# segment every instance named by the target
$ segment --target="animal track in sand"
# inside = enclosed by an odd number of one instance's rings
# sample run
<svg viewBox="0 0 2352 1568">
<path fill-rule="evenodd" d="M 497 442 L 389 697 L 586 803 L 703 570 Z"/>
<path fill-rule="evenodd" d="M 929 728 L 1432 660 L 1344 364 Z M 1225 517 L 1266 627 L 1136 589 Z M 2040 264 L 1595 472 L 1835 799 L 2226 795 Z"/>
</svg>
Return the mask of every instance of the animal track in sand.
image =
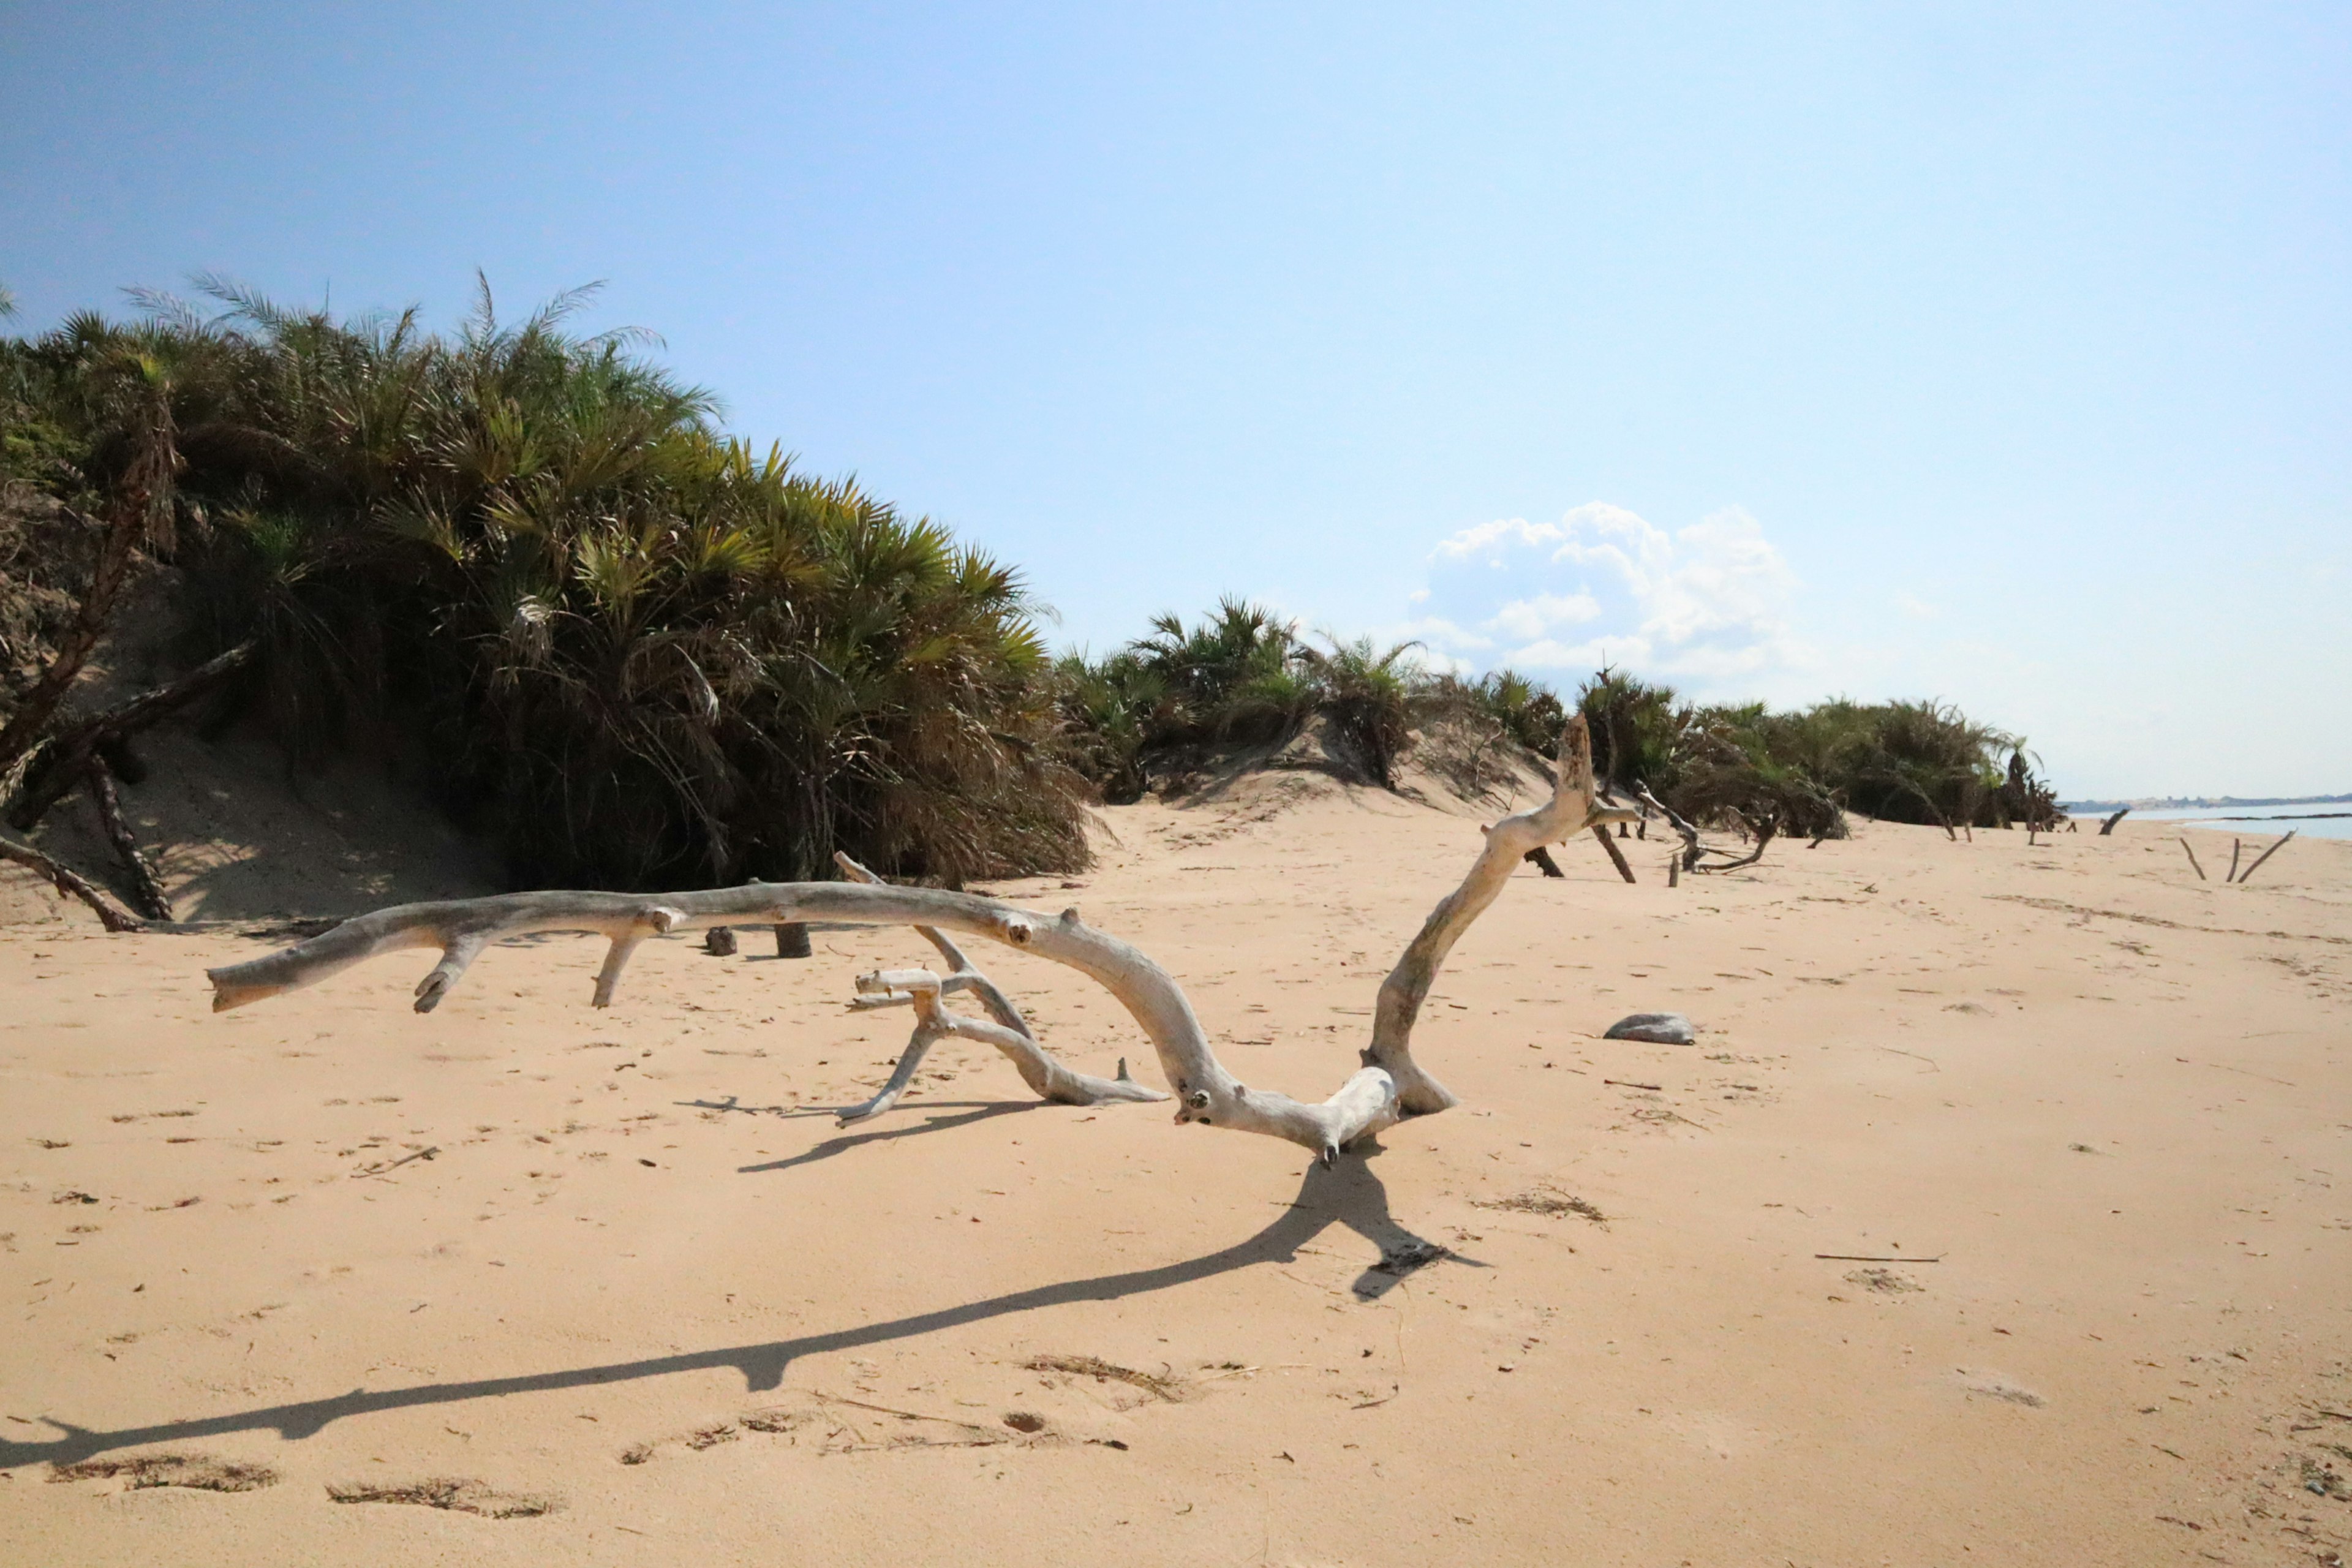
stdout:
<svg viewBox="0 0 2352 1568">
<path fill-rule="evenodd" d="M 2042 1408 L 2047 1403 L 2044 1398 L 1996 1373 L 1971 1373 L 1965 1369 L 1960 1369 L 1963 1388 L 1969 1393 L 2031 1408 Z"/>
<path fill-rule="evenodd" d="M 1925 1288 L 1914 1279 L 1884 1268 L 1872 1268 L 1850 1272 L 1843 1277 L 1847 1282 L 1883 1294 L 1899 1294 L 1923 1291 Z"/>
<path fill-rule="evenodd" d="M 1037 1372 L 1055 1372 L 1093 1378 L 1098 1382 L 1116 1381 L 1135 1386 L 1171 1403 L 1181 1402 L 1192 1391 L 1183 1379 L 1171 1374 L 1151 1374 L 1085 1355 L 1048 1354 L 1033 1356 L 1022 1364 L 1028 1370 Z"/>
<path fill-rule="evenodd" d="M 267 1466 L 224 1461 L 205 1455 L 163 1453 L 86 1460 L 71 1465 L 53 1467 L 48 1479 L 51 1484 L 124 1478 L 127 1489 L 174 1487 L 221 1492 L 247 1492 L 276 1484 L 281 1477 Z"/>
<path fill-rule="evenodd" d="M 1582 1198 L 1538 1189 L 1496 1200 L 1472 1200 L 1475 1207 L 1526 1213 L 1553 1218 L 1574 1215 L 1606 1229 L 1608 1217 L 1593 1205 Z"/>
<path fill-rule="evenodd" d="M 502 1492 L 472 1479 L 433 1478 L 405 1484 L 358 1483 L 328 1486 L 328 1495 L 336 1503 L 351 1504 L 373 1502 L 419 1505 L 499 1520 L 544 1516 L 562 1508 L 561 1499 L 537 1494 Z"/>
<path fill-rule="evenodd" d="M 738 1439 L 746 1432 L 782 1436 L 797 1447 L 804 1435 L 820 1456 L 922 1448 L 1048 1445 L 1066 1440 L 1051 1431 L 1044 1418 L 1017 1411 L 1007 1414 L 999 1426 L 883 1405 L 812 1390 L 805 1404 L 778 1405 L 748 1412 L 734 1422 L 700 1428 L 676 1437 L 635 1444 L 617 1456 L 621 1465 L 646 1465 L 671 1444 L 698 1453 Z M 1123 1442 L 1087 1439 L 1123 1448 Z M 893 1425 L 884 1426 L 877 1417 L 889 1417 Z"/>
</svg>

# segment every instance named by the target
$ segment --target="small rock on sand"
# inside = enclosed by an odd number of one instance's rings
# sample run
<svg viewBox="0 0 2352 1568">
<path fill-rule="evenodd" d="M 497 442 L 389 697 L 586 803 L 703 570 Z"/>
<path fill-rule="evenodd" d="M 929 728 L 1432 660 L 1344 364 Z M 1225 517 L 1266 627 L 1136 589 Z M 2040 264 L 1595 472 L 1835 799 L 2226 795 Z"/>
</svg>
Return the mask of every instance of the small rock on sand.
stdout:
<svg viewBox="0 0 2352 1568">
<path fill-rule="evenodd" d="M 1611 1026 L 1602 1037 L 1608 1039 L 1625 1039 L 1658 1044 L 1686 1045 L 1694 1043 L 1695 1030 L 1689 1020 L 1680 1014 L 1662 1013 L 1640 1013 L 1626 1016 Z"/>
</svg>

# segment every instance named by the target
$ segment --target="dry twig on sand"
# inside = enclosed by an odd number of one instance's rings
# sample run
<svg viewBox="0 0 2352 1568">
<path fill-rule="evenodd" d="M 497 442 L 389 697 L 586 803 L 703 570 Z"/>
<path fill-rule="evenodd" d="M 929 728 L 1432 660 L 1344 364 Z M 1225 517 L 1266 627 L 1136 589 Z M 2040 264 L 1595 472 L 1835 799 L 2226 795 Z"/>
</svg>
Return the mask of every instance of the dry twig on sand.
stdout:
<svg viewBox="0 0 2352 1568">
<path fill-rule="evenodd" d="M 2296 835 L 2297 830 L 2290 830 L 2271 846 L 2247 868 L 2244 873 L 2235 879 L 2242 885 L 2251 879 L 2252 874 Z"/>
</svg>

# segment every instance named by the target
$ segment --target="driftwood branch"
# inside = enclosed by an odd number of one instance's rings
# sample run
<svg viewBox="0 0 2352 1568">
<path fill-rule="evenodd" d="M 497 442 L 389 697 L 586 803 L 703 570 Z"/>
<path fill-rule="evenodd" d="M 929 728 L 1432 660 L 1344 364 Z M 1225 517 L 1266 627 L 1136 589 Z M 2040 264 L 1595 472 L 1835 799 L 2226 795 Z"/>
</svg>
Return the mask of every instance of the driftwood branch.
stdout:
<svg viewBox="0 0 2352 1568">
<path fill-rule="evenodd" d="M 215 688 L 255 658 L 257 645 L 248 641 L 214 658 L 165 686 L 150 690 L 72 726 L 50 739 L 32 764 L 20 795 L 9 811 L 8 820 L 20 830 L 31 830 L 53 806 L 80 783 L 100 756 Z"/>
<path fill-rule="evenodd" d="M 1702 846 L 1696 827 L 1654 796 L 1644 782 L 1636 782 L 1635 797 L 1647 808 L 1662 816 L 1683 841 L 1684 850 L 1680 863 L 1683 869 L 1695 869 L 1706 850 Z"/>
<path fill-rule="evenodd" d="M 1636 796 L 1642 805 L 1664 816 L 1685 843 L 1679 860 L 1670 863 L 1670 868 L 1711 873 L 1739 869 L 1757 864 L 1778 831 L 1774 820 L 1768 819 L 1753 833 L 1753 847 L 1746 855 L 1702 843 L 1696 827 L 1657 798 L 1644 784 L 1636 783 Z M 1719 864 L 1704 864 L 1705 856 L 1718 857 Z M 1678 881 L 1678 877 L 1670 877 L 1670 886 Z"/>
<path fill-rule="evenodd" d="M 2105 818 L 2099 830 L 2099 836 L 2111 836 L 2115 827 L 2132 808 L 2127 805 Z"/>
<path fill-rule="evenodd" d="M 2179 840 L 2201 882 L 2209 880 L 2194 853 L 2193 848 L 2183 836 Z"/>
<path fill-rule="evenodd" d="M 2232 853 L 2229 869 L 2225 877 L 2225 883 L 2236 882 L 2240 861 L 2242 851 L 2242 839 L 2232 837 Z"/>
<path fill-rule="evenodd" d="M 2236 879 L 2242 885 L 2250 879 L 2252 874 L 2287 842 L 2294 837 L 2298 830 L 2290 830 L 2263 852 Z"/>
<path fill-rule="evenodd" d="M 1566 875 L 1551 856 L 1548 847 L 1538 845 L 1523 858 L 1526 862 L 1537 866 L 1542 876 L 1547 879 L 1562 879 Z"/>
<path fill-rule="evenodd" d="M 1239 1083 L 1218 1061 L 1182 990 L 1139 950 L 1085 924 L 1075 908 L 1054 917 L 972 894 L 859 882 L 768 884 L 660 895 L 551 890 L 402 906 L 362 915 L 287 950 L 210 971 L 217 1012 L 317 983 L 376 955 L 411 948 L 438 948 L 442 956 L 416 988 L 416 1010 L 431 1011 L 492 942 L 537 932 L 587 930 L 610 942 L 593 1001 L 609 1005 L 628 957 L 649 937 L 724 925 L 827 921 L 916 926 L 939 947 L 952 973 L 899 970 L 868 976 L 860 989 L 872 1005 L 916 1007 L 918 1044 L 926 1030 L 983 1040 L 1045 1074 L 1047 1088 L 1060 1068 L 1017 1021 L 1018 1011 L 967 962 L 945 932 L 982 936 L 1076 969 L 1109 989 L 1150 1039 L 1176 1100 L 1176 1120 L 1279 1137 L 1308 1148 L 1328 1164 L 1348 1145 L 1407 1116 L 1444 1110 L 1457 1100 L 1412 1058 L 1410 1036 L 1434 977 L 1457 940 L 1501 892 L 1527 853 L 1636 814 L 1596 802 L 1588 732 L 1580 715 L 1563 732 L 1554 794 L 1544 805 L 1494 824 L 1462 885 L 1433 911 L 1381 987 L 1364 1065 L 1325 1101 L 1310 1104 Z M 941 1004 L 954 978 L 994 1012 L 992 994 L 1007 1011 L 984 1021 L 950 1013 Z M 1097 1098 L 1143 1099 L 1139 1085 L 1070 1075 L 1073 1083 Z"/>
<path fill-rule="evenodd" d="M 142 915 L 167 921 L 173 918 L 172 907 L 155 870 L 142 853 L 126 819 L 111 772 L 102 760 L 92 758 L 86 772 L 89 789 L 104 830 L 131 881 L 135 892 L 134 902 Z"/>
<path fill-rule="evenodd" d="M 0 858 L 29 868 L 52 882 L 61 894 L 80 900 L 96 912 L 106 930 L 111 932 L 137 931 L 145 929 L 141 921 L 124 910 L 97 886 L 44 853 L 26 845 L 0 837 Z"/>
</svg>

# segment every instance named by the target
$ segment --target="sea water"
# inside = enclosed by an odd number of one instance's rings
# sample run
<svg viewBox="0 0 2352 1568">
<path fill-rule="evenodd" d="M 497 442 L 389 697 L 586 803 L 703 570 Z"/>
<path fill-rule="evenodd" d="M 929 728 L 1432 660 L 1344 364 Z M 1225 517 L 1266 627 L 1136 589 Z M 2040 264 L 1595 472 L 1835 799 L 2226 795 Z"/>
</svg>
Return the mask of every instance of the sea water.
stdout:
<svg viewBox="0 0 2352 1568">
<path fill-rule="evenodd" d="M 2352 803 L 2322 803 L 2316 804 L 2262 806 L 2166 807 L 2135 808 L 2126 821 L 2174 821 L 2242 834 L 2250 838 L 2277 837 L 2292 829 L 2305 837 L 2352 838 Z M 2105 813 L 2074 813 L 2079 821 L 2104 816 Z"/>
</svg>

